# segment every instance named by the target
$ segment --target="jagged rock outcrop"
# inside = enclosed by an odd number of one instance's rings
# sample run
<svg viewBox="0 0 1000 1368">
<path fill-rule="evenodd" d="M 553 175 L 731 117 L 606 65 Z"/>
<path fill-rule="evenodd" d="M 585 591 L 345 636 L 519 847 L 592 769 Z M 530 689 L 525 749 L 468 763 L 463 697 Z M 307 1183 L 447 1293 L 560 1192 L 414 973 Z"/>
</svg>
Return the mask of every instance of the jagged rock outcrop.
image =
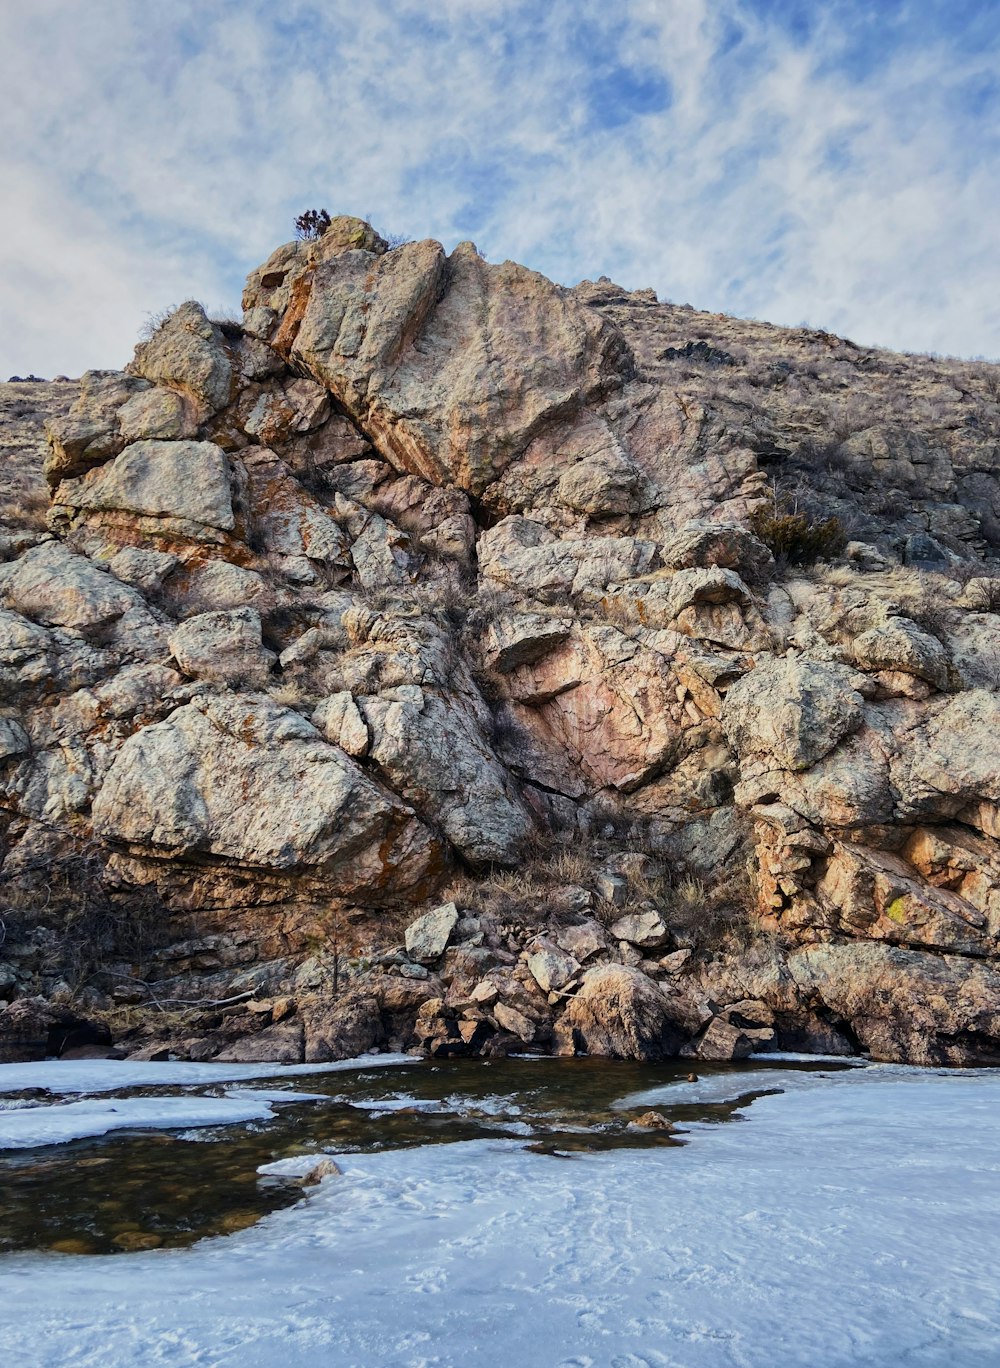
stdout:
<svg viewBox="0 0 1000 1368">
<path fill-rule="evenodd" d="M 59 1012 L 113 1013 L 115 1003 L 200 1002 L 166 1044 L 192 1058 L 328 1058 L 385 1044 L 449 1055 L 532 1048 L 656 1058 L 679 1051 L 714 1060 L 772 1047 L 869 1051 L 881 1058 L 947 1063 L 1000 1061 L 1000 388 L 995 367 L 867 352 L 828 335 L 702 315 L 599 280 L 565 290 L 528 269 L 426 241 L 392 248 L 363 220 L 338 217 L 318 240 L 283 245 L 247 280 L 243 325 L 216 322 L 188 301 L 141 344 L 126 372 L 91 372 L 78 383 L 0 386 L 0 817 L 0 1028 L 16 1051 L 40 985 Z M 153 1013 L 133 1043 L 155 1050 Z"/>
</svg>

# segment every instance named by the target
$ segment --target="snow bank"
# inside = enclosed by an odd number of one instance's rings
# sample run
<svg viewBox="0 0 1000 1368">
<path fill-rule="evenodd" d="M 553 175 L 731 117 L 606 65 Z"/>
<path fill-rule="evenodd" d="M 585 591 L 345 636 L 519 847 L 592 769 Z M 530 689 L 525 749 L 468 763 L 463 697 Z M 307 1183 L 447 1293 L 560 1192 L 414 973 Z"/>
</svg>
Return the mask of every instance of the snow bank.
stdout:
<svg viewBox="0 0 1000 1368">
<path fill-rule="evenodd" d="M 154 1363 L 233 1365 L 242 1368 L 421 1368 L 641 1368 L 975 1368 L 1000 1362 L 1000 1075 L 866 1069 L 839 1073 L 753 1104 L 744 1123 L 697 1128 L 686 1148 L 607 1152 L 564 1159 L 526 1152 L 507 1140 L 338 1157 L 346 1172 L 252 1229 L 187 1250 L 101 1258 L 14 1256 L 0 1263 L 0 1344 L 18 1368 L 127 1368 Z"/>
<path fill-rule="evenodd" d="M 98 1060 L 60 1060 L 0 1065 L 0 1094 L 41 1087 L 58 1094 L 112 1092 L 138 1087 L 213 1084 L 273 1077 L 292 1078 L 311 1074 L 415 1063 L 414 1058 L 401 1054 L 372 1054 L 334 1063 L 286 1065 L 274 1064 L 239 1064 Z"/>
<path fill-rule="evenodd" d="M 0 1151 L 4 1150 L 54 1145 L 124 1129 L 182 1129 L 259 1121 L 274 1117 L 273 1104 L 329 1099 L 324 1095 L 246 1089 L 230 1092 L 221 1098 L 196 1095 L 100 1099 L 0 1110 Z"/>
</svg>

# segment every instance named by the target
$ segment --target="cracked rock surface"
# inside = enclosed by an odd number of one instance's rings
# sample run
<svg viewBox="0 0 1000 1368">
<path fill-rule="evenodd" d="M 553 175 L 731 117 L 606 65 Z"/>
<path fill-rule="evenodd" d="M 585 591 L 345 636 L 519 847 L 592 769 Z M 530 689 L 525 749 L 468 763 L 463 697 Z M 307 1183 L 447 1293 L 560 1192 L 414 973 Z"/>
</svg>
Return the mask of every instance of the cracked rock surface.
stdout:
<svg viewBox="0 0 1000 1368">
<path fill-rule="evenodd" d="M 123 371 L 0 386 L 0 1059 L 39 1057 L 72 1021 L 123 1049 L 191 1058 L 331 1058 L 381 1046 L 454 1054 L 539 1050 L 724 1059 L 767 1048 L 852 1052 L 926 1064 L 1000 1061 L 1000 368 L 871 351 L 830 335 L 702 314 L 601 280 L 566 289 L 523 267 L 425 241 L 391 249 L 366 222 L 341 216 L 319 240 L 283 245 L 246 281 L 243 324 L 214 322 L 191 300 L 166 319 Z"/>
</svg>

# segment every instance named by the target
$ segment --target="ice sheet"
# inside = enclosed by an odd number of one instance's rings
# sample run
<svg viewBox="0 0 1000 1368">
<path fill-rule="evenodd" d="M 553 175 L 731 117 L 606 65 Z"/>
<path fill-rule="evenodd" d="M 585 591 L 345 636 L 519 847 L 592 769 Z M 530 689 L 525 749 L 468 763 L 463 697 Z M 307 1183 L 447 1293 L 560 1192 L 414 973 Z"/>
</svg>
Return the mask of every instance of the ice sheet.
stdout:
<svg viewBox="0 0 1000 1368">
<path fill-rule="evenodd" d="M 957 1074 L 872 1068 L 839 1073 L 752 1104 L 745 1123 L 697 1131 L 685 1148 L 605 1152 L 566 1159 L 531 1153 L 504 1139 L 337 1158 L 346 1173 L 250 1230 L 186 1250 L 101 1258 L 20 1254 L 0 1263 L 0 1343 L 18 1368 L 135 1368 L 153 1363 L 229 1365 L 240 1368 L 430 1368 L 849 1368 L 982 1368 L 1000 1361 L 1000 1073 Z"/>
</svg>

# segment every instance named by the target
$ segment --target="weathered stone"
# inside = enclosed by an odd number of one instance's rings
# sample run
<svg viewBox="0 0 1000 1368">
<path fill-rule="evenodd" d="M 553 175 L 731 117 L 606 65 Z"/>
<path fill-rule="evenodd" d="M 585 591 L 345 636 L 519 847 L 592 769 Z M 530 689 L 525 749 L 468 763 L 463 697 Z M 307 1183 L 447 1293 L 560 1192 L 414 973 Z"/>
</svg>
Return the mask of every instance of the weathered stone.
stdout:
<svg viewBox="0 0 1000 1368">
<path fill-rule="evenodd" d="M 970 825 L 982 825 L 984 814 L 976 810 L 979 802 L 1000 805 L 1000 696 L 983 690 L 972 690 L 955 697 L 945 708 L 930 715 L 910 734 L 907 745 L 891 763 L 891 779 L 899 795 L 898 811 L 902 816 L 929 815 L 949 820 L 969 808 Z"/>
<path fill-rule="evenodd" d="M 478 547 L 480 570 L 486 577 L 524 592 L 529 592 L 547 601 L 565 603 L 567 599 L 586 595 L 599 596 L 611 585 L 633 580 L 655 569 L 660 558 L 656 543 L 630 537 L 595 537 L 578 540 L 560 539 L 543 525 L 523 517 L 512 516 L 505 519 L 481 536 Z"/>
<path fill-rule="evenodd" d="M 538 613 L 507 613 L 489 624 L 483 642 L 486 658 L 492 667 L 502 672 L 507 672 L 519 666 L 533 664 L 569 637 L 573 620 L 566 618 L 554 618 Z"/>
<path fill-rule="evenodd" d="M 425 914 L 407 926 L 405 936 L 407 954 L 420 964 L 432 964 L 443 954 L 459 918 L 458 910 L 454 903 L 446 903 Z"/>
<path fill-rule="evenodd" d="M 220 328 L 209 320 L 200 304 L 190 300 L 175 310 L 160 326 L 149 340 L 136 348 L 130 371 L 149 380 L 175 388 L 193 400 L 200 421 L 225 407 L 231 400 L 234 379 L 231 353 Z"/>
<path fill-rule="evenodd" d="M 148 519 L 169 519 L 189 525 L 192 536 L 201 528 L 227 532 L 235 528 L 228 462 L 223 450 L 211 442 L 187 441 L 139 441 L 126 448 L 116 459 L 78 479 L 62 481 L 53 497 L 56 504 L 84 514 L 110 512 L 129 514 Z"/>
<path fill-rule="evenodd" d="M 816 888 L 817 896 L 835 909 L 838 929 L 852 935 L 904 945 L 986 956 L 998 952 L 997 925 L 991 932 L 985 912 L 947 888 L 932 888 L 917 876 L 915 868 L 891 853 L 845 843 L 837 845 Z"/>
<path fill-rule="evenodd" d="M 242 457 L 249 477 L 249 495 L 255 535 L 262 549 L 270 555 L 297 558 L 346 567 L 349 541 L 343 530 L 326 509 L 302 487 L 285 464 L 270 451 L 261 450 Z"/>
<path fill-rule="evenodd" d="M 938 640 L 906 618 L 891 618 L 884 626 L 872 629 L 855 638 L 852 644 L 853 659 L 861 669 L 896 671 L 915 676 L 940 690 L 947 689 L 949 677 L 949 665 L 946 652 Z"/>
<path fill-rule="evenodd" d="M 536 1029 L 534 1022 L 522 1012 L 503 1002 L 498 1002 L 492 1010 L 497 1024 L 501 1029 L 517 1037 L 525 1044 L 529 1044 L 535 1039 Z"/>
<path fill-rule="evenodd" d="M 569 955 L 548 943 L 542 943 L 529 954 L 526 961 L 527 967 L 540 988 L 546 993 L 564 989 L 580 968 L 579 963 Z"/>
<path fill-rule="evenodd" d="M 622 875 L 601 871 L 595 879 L 595 889 L 599 897 L 614 907 L 622 907 L 626 902 L 628 895 L 628 880 Z"/>
<path fill-rule="evenodd" d="M 147 388 L 147 382 L 115 372 L 91 371 L 82 376 L 79 395 L 67 414 L 47 421 L 45 427 L 48 444 L 44 466 L 46 478 L 51 488 L 64 479 L 79 475 L 117 454 L 125 443 L 119 431 L 118 414 L 124 403 Z"/>
<path fill-rule="evenodd" d="M 188 619 L 173 631 L 168 638 L 169 648 L 181 669 L 188 675 L 248 688 L 263 687 L 275 660 L 274 653 L 262 647 L 260 616 L 252 607 L 206 613 Z"/>
<path fill-rule="evenodd" d="M 754 1043 L 750 1036 L 721 1017 L 713 1017 L 691 1051 L 699 1059 L 718 1061 L 729 1061 L 748 1057 L 752 1053 Z"/>
<path fill-rule="evenodd" d="M 301 1063 L 304 1056 L 303 1027 L 301 1022 L 295 1021 L 271 1025 L 253 1034 L 240 1037 L 213 1057 L 221 1062 L 262 1062 L 284 1064 Z"/>
<path fill-rule="evenodd" d="M 378 999 L 362 990 L 347 992 L 331 998 L 322 994 L 303 999 L 300 1005 L 304 1036 L 304 1053 L 306 1062 L 321 1063 L 354 1058 L 374 1050 L 384 1042 L 384 1029 Z"/>
<path fill-rule="evenodd" d="M 404 805 L 365 775 L 339 749 L 329 746 L 303 717 L 264 699 L 229 695 L 202 698 L 173 712 L 166 721 L 138 730 L 119 750 L 93 807 L 94 830 L 137 851 L 162 856 L 214 855 L 251 868 L 279 871 L 315 870 L 341 892 L 377 898 L 380 890 L 414 888 L 423 882 L 439 857 L 435 841 Z"/>
<path fill-rule="evenodd" d="M 669 929 L 658 911 L 651 909 L 646 911 L 629 914 L 616 921 L 610 928 L 612 936 L 645 949 L 653 949 L 664 945 L 669 938 Z"/>
<path fill-rule="evenodd" d="M 967 1065 L 1000 1063 L 1000 974 L 994 966 L 966 959 L 870 942 L 807 946 L 790 954 L 789 968 L 802 993 L 848 1024 L 865 1049 L 875 1058 L 924 1065 L 944 1064 Z"/>
<path fill-rule="evenodd" d="M 330 414 L 330 398 L 325 388 L 308 379 L 299 378 L 261 394 L 244 422 L 244 430 L 264 447 L 273 447 L 289 440 L 292 436 L 308 432 L 320 426 Z"/>
<path fill-rule="evenodd" d="M 135 547 L 124 547 L 108 562 L 112 573 L 121 581 L 132 586 L 146 595 L 155 594 L 160 588 L 164 580 L 178 565 L 178 558 L 173 554 Z"/>
<path fill-rule="evenodd" d="M 530 835 L 532 824 L 509 779 L 472 716 L 455 700 L 448 700 L 408 684 L 360 702 L 372 735 L 369 755 L 392 786 L 419 810 L 440 824 L 448 839 L 467 859 L 478 861 L 512 862 Z"/>
<path fill-rule="evenodd" d="M 571 1000 L 557 1027 L 562 1050 L 621 1058 L 654 1061 L 676 1054 L 685 1037 L 673 1019 L 669 1002 L 660 989 L 645 975 L 636 969 L 620 965 L 607 965 L 587 970 L 580 990 Z"/>
<path fill-rule="evenodd" d="M 130 610 L 145 612 L 145 605 L 135 590 L 123 584 L 114 576 L 58 542 L 46 542 L 29 550 L 16 561 L 0 566 L 0 603 L 44 624 L 77 629 L 95 629 L 107 627 Z"/>
<path fill-rule="evenodd" d="M 541 277 L 511 263 L 488 266 L 468 243 L 459 246 L 447 261 L 439 244 L 421 241 L 380 256 L 357 250 L 339 254 L 297 282 L 304 305 L 290 303 L 302 320 L 295 325 L 287 313 L 282 327 L 289 338 L 291 355 L 326 385 L 393 464 L 437 483 L 451 482 L 479 494 L 527 444 L 549 415 L 561 414 L 598 397 L 621 382 L 632 363 L 618 331 Z"/>
<path fill-rule="evenodd" d="M 331 742 L 339 746 L 349 755 L 359 758 L 367 754 L 370 740 L 367 724 L 349 691 L 341 691 L 321 700 L 314 711 L 312 720 L 321 733 Z M 283 654 L 280 662 L 286 667 L 288 662 Z"/>
<path fill-rule="evenodd" d="M 846 667 L 796 658 L 766 660 L 728 689 L 722 721 L 727 736 L 740 753 L 757 753 L 772 757 L 779 768 L 796 771 L 809 768 L 862 723 L 863 699 L 856 689 L 857 676 Z"/>
<path fill-rule="evenodd" d="M 755 580 L 762 578 L 773 566 L 773 556 L 766 546 L 748 529 L 735 524 L 692 522 L 675 534 L 664 548 L 662 554 L 664 564 L 679 570 L 693 568 L 719 567 L 733 571 L 744 578 Z"/>
<path fill-rule="evenodd" d="M 155 387 L 135 393 L 118 411 L 117 416 L 121 439 L 124 445 L 145 439 L 177 440 L 194 438 L 197 433 L 197 423 L 192 412 L 178 393 L 162 387 Z"/>
</svg>

